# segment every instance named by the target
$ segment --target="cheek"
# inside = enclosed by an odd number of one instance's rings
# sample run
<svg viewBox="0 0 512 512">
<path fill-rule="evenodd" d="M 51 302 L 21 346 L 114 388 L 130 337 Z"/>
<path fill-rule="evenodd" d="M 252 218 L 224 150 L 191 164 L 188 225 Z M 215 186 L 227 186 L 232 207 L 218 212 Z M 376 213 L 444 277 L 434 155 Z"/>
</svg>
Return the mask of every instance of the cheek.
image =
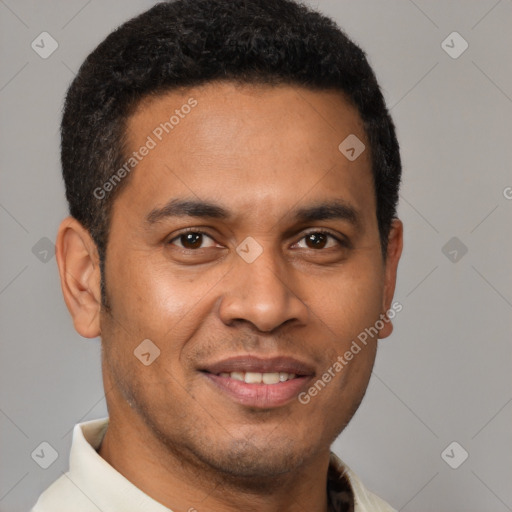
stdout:
<svg viewBox="0 0 512 512">
<path fill-rule="evenodd" d="M 308 291 L 308 305 L 312 311 L 318 340 L 323 345 L 324 363 L 323 372 L 315 378 L 329 381 L 324 390 L 320 382 L 306 400 L 311 399 L 310 407 L 331 411 L 333 425 L 338 425 L 348 418 L 354 413 L 363 397 L 370 377 L 376 354 L 376 339 L 371 339 L 371 329 L 379 319 L 382 290 L 382 269 L 377 259 L 368 254 L 366 258 L 355 259 L 341 266 L 327 278 L 305 281 Z M 314 280 L 316 286 L 311 286 Z"/>
<path fill-rule="evenodd" d="M 383 290 L 382 281 L 382 275 L 377 264 L 365 265 L 348 264 L 343 266 L 323 281 L 322 287 L 318 281 L 315 287 L 311 286 L 308 299 L 308 303 L 314 310 L 315 315 L 321 320 L 320 325 L 324 327 L 326 332 L 330 334 L 330 338 L 337 340 L 337 349 L 341 350 L 346 343 L 355 338 L 367 328 L 375 324 L 381 312 L 382 294 Z"/>
<path fill-rule="evenodd" d="M 125 361 L 140 370 L 138 361 L 133 357 L 133 351 L 145 339 L 151 340 L 161 352 L 157 361 L 165 368 L 172 369 L 172 373 L 180 380 L 184 380 L 182 364 L 187 366 L 186 356 L 196 333 L 200 330 L 209 314 L 215 306 L 217 288 L 226 272 L 225 268 L 207 272 L 199 270 L 193 273 L 180 269 L 159 257 L 139 252 L 125 258 L 122 262 L 110 266 L 107 281 L 107 290 L 109 294 L 111 313 L 102 326 L 102 334 L 106 339 L 115 340 L 115 357 Z M 215 333 L 214 326 L 208 326 L 208 339 Z M 222 339 L 222 333 L 218 333 L 217 339 Z"/>
<path fill-rule="evenodd" d="M 127 323 L 148 331 L 148 337 L 151 332 L 161 335 L 163 331 L 171 329 L 178 320 L 191 312 L 208 290 L 208 280 L 200 281 L 196 279 L 192 279 L 184 272 L 171 268 L 170 262 L 162 262 L 162 257 L 154 253 L 135 252 L 123 258 L 111 258 L 111 263 L 107 273 L 107 288 L 113 313 L 120 322 Z"/>
</svg>

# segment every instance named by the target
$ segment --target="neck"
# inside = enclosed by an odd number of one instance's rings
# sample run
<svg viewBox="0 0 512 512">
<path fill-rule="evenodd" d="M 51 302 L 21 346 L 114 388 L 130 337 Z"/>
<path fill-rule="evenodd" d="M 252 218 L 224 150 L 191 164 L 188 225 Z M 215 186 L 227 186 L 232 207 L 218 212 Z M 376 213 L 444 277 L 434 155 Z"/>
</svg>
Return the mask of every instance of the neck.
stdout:
<svg viewBox="0 0 512 512">
<path fill-rule="evenodd" d="M 263 512 L 301 512 L 305 510 L 327 512 L 327 474 L 330 453 L 328 449 L 292 472 L 269 478 L 239 477 L 221 473 L 184 450 L 180 451 L 161 442 L 130 407 L 127 411 L 130 417 L 113 414 L 120 411 L 111 411 L 109 425 L 98 454 L 143 492 L 165 506 L 175 511 L 226 512 L 245 510 L 257 510 Z"/>
</svg>

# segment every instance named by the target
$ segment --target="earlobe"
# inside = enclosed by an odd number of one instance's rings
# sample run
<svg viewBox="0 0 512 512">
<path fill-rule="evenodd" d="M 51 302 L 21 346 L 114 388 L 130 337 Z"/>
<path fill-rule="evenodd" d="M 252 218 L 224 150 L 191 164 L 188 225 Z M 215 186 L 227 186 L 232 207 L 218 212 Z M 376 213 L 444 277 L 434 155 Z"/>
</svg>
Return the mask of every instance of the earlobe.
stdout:
<svg viewBox="0 0 512 512">
<path fill-rule="evenodd" d="M 99 258 L 96 246 L 89 233 L 74 217 L 67 217 L 61 224 L 59 228 L 56 245 L 56 255 L 61 283 L 62 292 L 68 309 L 73 319 L 75 329 L 82 337 L 93 338 L 100 335 L 100 319 L 101 299 Z"/>
<path fill-rule="evenodd" d="M 392 223 L 388 239 L 387 251 L 385 268 L 383 298 L 382 309 L 384 314 L 391 309 L 396 283 L 398 264 L 402 253 L 403 245 L 403 224 L 398 218 L 394 218 Z M 393 326 L 390 318 L 386 318 L 385 325 L 379 332 L 379 338 L 386 338 L 393 332 Z"/>
</svg>

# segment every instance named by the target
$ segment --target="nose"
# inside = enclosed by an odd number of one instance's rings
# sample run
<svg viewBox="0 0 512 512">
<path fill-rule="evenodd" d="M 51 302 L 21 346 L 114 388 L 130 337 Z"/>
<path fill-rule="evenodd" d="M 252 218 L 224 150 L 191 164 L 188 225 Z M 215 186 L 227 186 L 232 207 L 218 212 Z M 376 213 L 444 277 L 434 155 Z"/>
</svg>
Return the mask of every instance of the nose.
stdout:
<svg viewBox="0 0 512 512">
<path fill-rule="evenodd" d="M 249 322 L 261 332 L 270 332 L 287 322 L 295 321 L 299 324 L 306 325 L 308 316 L 308 307 L 301 299 L 297 279 L 293 280 L 293 269 L 287 268 L 285 263 L 274 252 L 267 248 L 255 261 L 249 263 L 237 255 L 235 263 L 226 277 L 225 286 L 219 308 L 219 315 L 224 324 L 231 325 L 237 321 Z"/>
</svg>

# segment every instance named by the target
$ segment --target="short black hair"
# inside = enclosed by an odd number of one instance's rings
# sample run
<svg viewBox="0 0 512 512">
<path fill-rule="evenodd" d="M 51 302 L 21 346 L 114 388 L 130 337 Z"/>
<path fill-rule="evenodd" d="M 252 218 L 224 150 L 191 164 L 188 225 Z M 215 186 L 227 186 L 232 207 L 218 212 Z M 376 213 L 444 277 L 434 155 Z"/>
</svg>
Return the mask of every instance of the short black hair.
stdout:
<svg viewBox="0 0 512 512">
<path fill-rule="evenodd" d="M 103 273 L 113 200 L 129 180 L 129 176 L 99 198 L 96 192 L 127 161 L 126 122 L 142 100 L 165 92 L 222 80 L 251 84 L 290 84 L 317 90 L 338 90 L 356 107 L 363 122 L 370 146 L 379 233 L 384 257 L 392 220 L 396 215 L 401 172 L 400 154 L 394 126 L 375 76 L 362 50 L 346 36 L 333 20 L 294 0 L 177 0 L 160 3 L 117 28 L 87 57 L 67 92 L 61 128 L 61 162 L 70 212 L 90 233 L 97 246 Z"/>
</svg>

